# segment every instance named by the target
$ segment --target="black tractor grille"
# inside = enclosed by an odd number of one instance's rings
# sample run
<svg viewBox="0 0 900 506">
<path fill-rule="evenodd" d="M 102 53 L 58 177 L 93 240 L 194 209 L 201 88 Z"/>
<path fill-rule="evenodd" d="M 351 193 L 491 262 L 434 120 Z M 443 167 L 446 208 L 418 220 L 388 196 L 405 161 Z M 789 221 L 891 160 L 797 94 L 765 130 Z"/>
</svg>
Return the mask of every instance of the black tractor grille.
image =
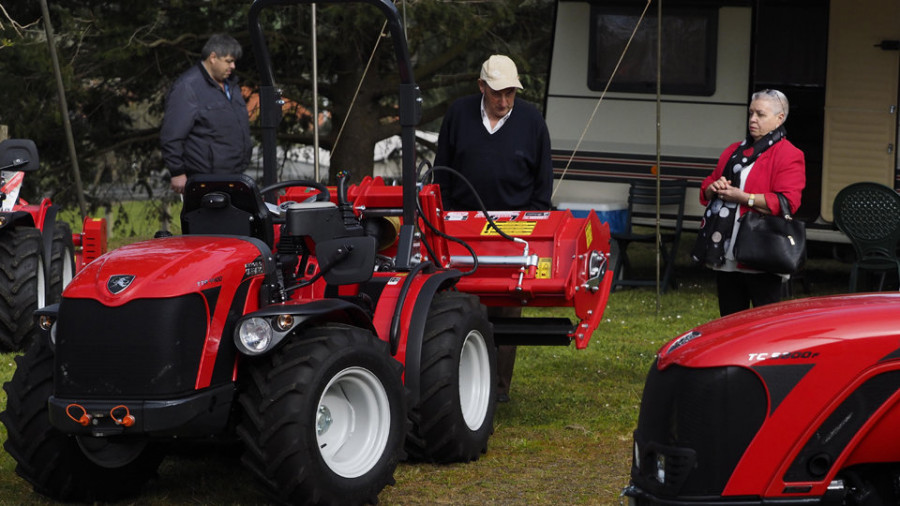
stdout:
<svg viewBox="0 0 900 506">
<path fill-rule="evenodd" d="M 764 386 L 752 371 L 739 367 L 696 369 L 672 366 L 660 371 L 654 363 L 651 367 L 644 389 L 637 430 L 633 433 L 639 459 L 633 463 L 631 472 L 633 483 L 660 498 L 719 496 L 746 448 L 763 423 L 767 410 L 767 400 Z"/>
<path fill-rule="evenodd" d="M 136 300 L 119 307 L 108 307 L 92 299 L 65 299 L 60 306 L 56 340 L 55 396 L 84 399 L 114 398 L 119 399 L 145 399 L 162 398 L 193 391 L 207 331 L 207 311 L 203 298 L 197 293 L 176 298 Z"/>
</svg>

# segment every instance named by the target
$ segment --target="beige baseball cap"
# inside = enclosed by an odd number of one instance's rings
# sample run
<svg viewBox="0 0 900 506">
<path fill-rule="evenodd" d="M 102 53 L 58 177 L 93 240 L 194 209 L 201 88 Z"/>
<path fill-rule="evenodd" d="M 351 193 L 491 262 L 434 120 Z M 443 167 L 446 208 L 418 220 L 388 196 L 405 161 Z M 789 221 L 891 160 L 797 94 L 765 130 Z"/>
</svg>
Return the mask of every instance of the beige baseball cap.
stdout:
<svg viewBox="0 0 900 506">
<path fill-rule="evenodd" d="M 502 55 L 492 55 L 483 63 L 480 78 L 491 88 L 497 91 L 513 87 L 524 89 L 518 78 L 518 73 L 516 65 L 509 57 Z"/>
</svg>

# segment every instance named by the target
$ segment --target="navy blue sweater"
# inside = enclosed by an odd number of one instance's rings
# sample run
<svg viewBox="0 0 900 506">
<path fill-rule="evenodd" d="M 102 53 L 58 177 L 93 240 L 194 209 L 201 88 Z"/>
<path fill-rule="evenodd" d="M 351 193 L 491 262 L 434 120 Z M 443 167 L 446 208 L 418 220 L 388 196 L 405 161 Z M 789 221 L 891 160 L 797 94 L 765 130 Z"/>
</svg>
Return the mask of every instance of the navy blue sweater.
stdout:
<svg viewBox="0 0 900 506">
<path fill-rule="evenodd" d="M 456 100 L 449 109 L 442 122 L 434 165 L 450 167 L 462 173 L 475 187 L 488 210 L 550 209 L 550 199 L 552 184 L 552 168 L 549 133 L 544 120 L 539 111 L 526 101 L 516 98 L 512 113 L 502 127 L 493 134 L 489 134 L 483 125 L 480 109 L 481 93 Z M 447 172 L 435 170 L 435 182 L 440 183 L 442 200 L 447 210 L 478 210 L 477 202 L 468 187 L 454 175 Z"/>
</svg>

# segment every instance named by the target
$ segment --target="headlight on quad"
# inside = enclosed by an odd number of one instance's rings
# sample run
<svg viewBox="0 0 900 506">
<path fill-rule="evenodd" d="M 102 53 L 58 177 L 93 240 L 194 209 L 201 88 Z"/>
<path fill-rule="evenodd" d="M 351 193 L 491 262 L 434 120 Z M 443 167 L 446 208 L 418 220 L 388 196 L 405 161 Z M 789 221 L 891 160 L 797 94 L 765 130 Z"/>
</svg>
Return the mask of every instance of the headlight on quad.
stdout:
<svg viewBox="0 0 900 506">
<path fill-rule="evenodd" d="M 242 348 L 245 353 L 253 355 L 265 352 L 273 342 L 275 332 L 269 321 L 263 318 L 253 317 L 244 320 L 240 323 L 237 334 L 237 344 Z"/>
</svg>

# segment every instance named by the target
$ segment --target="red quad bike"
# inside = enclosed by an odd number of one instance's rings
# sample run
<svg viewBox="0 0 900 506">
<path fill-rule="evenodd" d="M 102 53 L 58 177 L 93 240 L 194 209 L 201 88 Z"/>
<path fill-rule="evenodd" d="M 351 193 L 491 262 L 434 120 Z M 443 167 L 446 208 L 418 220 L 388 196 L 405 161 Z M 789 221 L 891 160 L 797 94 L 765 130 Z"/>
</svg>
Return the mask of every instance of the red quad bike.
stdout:
<svg viewBox="0 0 900 506">
<path fill-rule="evenodd" d="M 0 352 L 22 351 L 34 339 L 38 331 L 33 315 L 35 310 L 49 304 L 59 302 L 63 289 L 73 277 L 76 271 L 105 251 L 105 220 L 84 219 L 84 233 L 73 234 L 68 224 L 56 219 L 58 210 L 47 197 L 37 205 L 31 205 L 18 197 L 26 173 L 39 169 L 38 149 L 33 141 L 24 139 L 6 139 L 0 143 Z"/>
<path fill-rule="evenodd" d="M 883 506 L 900 504 L 900 335 L 897 324 L 900 295 L 893 293 L 802 299 L 746 311 L 704 324 L 662 346 L 646 380 L 634 442 L 630 485 L 622 493 L 630 505 L 834 505 Z"/>
<path fill-rule="evenodd" d="M 497 343 L 587 345 L 607 302 L 612 275 L 608 268 L 609 230 L 595 215 L 575 219 L 569 211 L 497 212 L 494 226 L 479 211 L 444 213 L 438 186 L 416 182 L 414 134 L 422 109 L 398 12 L 389 0 L 370 0 L 387 18 L 400 72 L 400 121 L 403 146 L 403 186 L 388 186 L 379 178 L 331 188 L 310 181 L 265 182 L 260 190 L 249 177 L 194 177 L 187 182 L 181 219 L 184 236 L 163 237 L 118 248 L 87 265 L 68 285 L 60 302 L 35 312 L 43 332 L 24 356 L 17 358 L 16 374 L 5 386 L 8 407 L 0 416 L 9 434 L 4 446 L 17 462 L 16 471 L 41 494 L 57 500 L 106 501 L 137 494 L 176 442 L 238 439 L 244 450 L 243 462 L 273 500 L 284 504 L 375 502 L 403 456 L 434 462 L 472 461 L 486 451 L 496 407 L 496 347 Z M 261 78 L 264 180 L 275 179 L 275 133 L 281 109 L 259 18 L 267 6 L 309 2 L 257 0 L 250 8 L 249 25 Z M 541 317 L 490 322 L 485 306 L 573 306 L 577 320 Z"/>
</svg>

